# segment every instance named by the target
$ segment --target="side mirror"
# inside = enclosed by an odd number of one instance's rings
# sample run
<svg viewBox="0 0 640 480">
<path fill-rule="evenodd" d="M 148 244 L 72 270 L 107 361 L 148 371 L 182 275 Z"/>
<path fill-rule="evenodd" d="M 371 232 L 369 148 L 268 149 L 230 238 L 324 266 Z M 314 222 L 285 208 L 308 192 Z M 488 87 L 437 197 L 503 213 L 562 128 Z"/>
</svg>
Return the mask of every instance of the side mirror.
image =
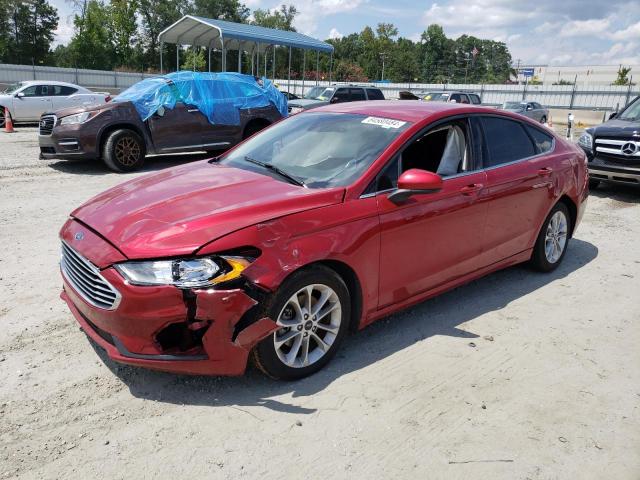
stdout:
<svg viewBox="0 0 640 480">
<path fill-rule="evenodd" d="M 613 119 L 617 116 L 618 112 L 613 112 L 609 115 L 608 119 L 610 120 Z"/>
<path fill-rule="evenodd" d="M 530 105 L 527 105 L 526 110 L 529 111 L 533 109 L 534 108 Z"/>
<path fill-rule="evenodd" d="M 25 96 L 24 92 L 18 92 L 15 96 L 18 98 L 23 98 Z"/>
<path fill-rule="evenodd" d="M 435 173 L 420 169 L 409 169 L 401 174 L 398 180 L 398 188 L 389 195 L 388 199 L 396 204 L 402 203 L 412 196 L 418 194 L 425 194 L 437 192 L 442 189 L 443 181 L 441 177 Z"/>
<path fill-rule="evenodd" d="M 163 117 L 165 114 L 165 110 L 163 106 L 159 106 L 156 112 L 156 115 L 159 117 Z"/>
</svg>

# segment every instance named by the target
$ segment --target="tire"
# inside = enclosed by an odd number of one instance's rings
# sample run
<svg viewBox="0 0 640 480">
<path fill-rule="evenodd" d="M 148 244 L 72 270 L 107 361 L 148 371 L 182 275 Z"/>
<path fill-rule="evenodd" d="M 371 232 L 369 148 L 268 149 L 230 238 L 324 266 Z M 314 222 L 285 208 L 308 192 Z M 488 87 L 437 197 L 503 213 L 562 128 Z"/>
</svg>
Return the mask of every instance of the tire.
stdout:
<svg viewBox="0 0 640 480">
<path fill-rule="evenodd" d="M 545 124 L 547 122 L 547 118 L 548 117 L 544 116 L 540 119 L 540 123 Z"/>
<path fill-rule="evenodd" d="M 601 181 L 596 179 L 589 179 L 589 188 L 590 190 L 594 190 L 600 185 Z"/>
<path fill-rule="evenodd" d="M 243 133 L 243 140 L 248 138 L 263 129 L 270 125 L 268 123 L 254 120 L 247 124 Z"/>
<path fill-rule="evenodd" d="M 534 269 L 543 272 L 550 272 L 557 268 L 565 256 L 570 238 L 569 232 L 571 227 L 571 218 L 567 207 L 563 202 L 558 202 L 553 208 L 545 220 L 540 231 L 535 245 L 530 263 Z"/>
<path fill-rule="evenodd" d="M 325 366 L 335 354 L 347 333 L 351 312 L 350 295 L 346 284 L 336 272 L 324 266 L 314 266 L 294 273 L 282 284 L 278 290 L 265 304 L 262 315 L 271 317 L 282 327 L 257 345 L 252 352 L 255 365 L 267 375 L 273 379 L 292 380 L 302 378 L 317 372 Z M 325 302 L 319 307 L 321 315 L 313 315 L 314 309 L 324 296 Z M 311 314 L 308 314 L 307 293 L 311 288 Z M 305 344 L 307 354 L 305 358 Z"/>
<path fill-rule="evenodd" d="M 105 164 L 112 170 L 118 172 L 128 172 L 140 169 L 144 165 L 145 151 L 145 145 L 143 140 L 135 131 L 127 129 L 119 129 L 110 133 L 103 146 L 102 157 Z"/>
<path fill-rule="evenodd" d="M 0 107 L 0 128 L 4 128 L 5 126 L 5 117 L 4 108 L 2 107 Z"/>
</svg>

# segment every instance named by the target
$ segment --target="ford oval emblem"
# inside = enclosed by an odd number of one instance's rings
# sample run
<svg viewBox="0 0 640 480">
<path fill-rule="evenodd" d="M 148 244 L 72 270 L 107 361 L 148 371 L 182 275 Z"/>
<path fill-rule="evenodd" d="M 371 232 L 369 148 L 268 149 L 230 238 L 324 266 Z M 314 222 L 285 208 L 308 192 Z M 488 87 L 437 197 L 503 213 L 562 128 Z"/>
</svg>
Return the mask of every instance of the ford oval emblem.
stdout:
<svg viewBox="0 0 640 480">
<path fill-rule="evenodd" d="M 85 237 L 84 236 L 83 232 L 76 232 L 74 236 L 75 240 L 81 240 Z"/>
</svg>

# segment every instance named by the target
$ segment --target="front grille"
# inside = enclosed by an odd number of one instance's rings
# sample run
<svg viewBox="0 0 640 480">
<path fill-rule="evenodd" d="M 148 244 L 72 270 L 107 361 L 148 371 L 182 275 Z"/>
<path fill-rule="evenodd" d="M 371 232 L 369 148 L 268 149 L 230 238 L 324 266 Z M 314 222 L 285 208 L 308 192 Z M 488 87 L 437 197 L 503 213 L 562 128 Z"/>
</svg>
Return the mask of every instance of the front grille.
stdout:
<svg viewBox="0 0 640 480">
<path fill-rule="evenodd" d="M 56 115 L 43 115 L 40 120 L 39 129 L 39 135 L 44 136 L 50 136 L 57 120 Z"/>
<path fill-rule="evenodd" d="M 640 141 L 636 141 L 631 139 L 603 138 L 595 138 L 595 150 L 599 155 L 608 157 L 617 161 L 630 162 L 636 162 L 640 160 Z"/>
<path fill-rule="evenodd" d="M 62 242 L 61 263 L 61 268 L 64 276 L 69 283 L 82 298 L 92 305 L 98 308 L 109 310 L 115 309 L 117 307 L 121 297 L 119 293 L 100 273 L 96 267 L 64 242 Z"/>
</svg>

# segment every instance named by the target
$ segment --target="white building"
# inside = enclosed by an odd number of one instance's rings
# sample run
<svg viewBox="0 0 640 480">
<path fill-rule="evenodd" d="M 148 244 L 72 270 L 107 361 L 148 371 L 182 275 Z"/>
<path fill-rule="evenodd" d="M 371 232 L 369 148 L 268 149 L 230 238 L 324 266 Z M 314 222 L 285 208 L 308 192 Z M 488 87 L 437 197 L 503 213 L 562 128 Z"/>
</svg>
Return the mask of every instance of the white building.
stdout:
<svg viewBox="0 0 640 480">
<path fill-rule="evenodd" d="M 576 81 L 578 85 L 584 85 L 588 84 L 597 85 L 611 85 L 616 79 L 618 75 L 619 65 L 566 66 L 533 65 L 522 64 L 518 67 L 521 73 L 518 76 L 518 81 L 523 82 L 527 79 L 522 73 L 522 69 L 534 69 L 534 78 L 546 84 L 550 84 L 557 83 L 561 81 L 572 82 Z M 631 68 L 629 75 L 632 79 L 633 83 L 640 84 L 640 65 L 622 65 Z"/>
</svg>

